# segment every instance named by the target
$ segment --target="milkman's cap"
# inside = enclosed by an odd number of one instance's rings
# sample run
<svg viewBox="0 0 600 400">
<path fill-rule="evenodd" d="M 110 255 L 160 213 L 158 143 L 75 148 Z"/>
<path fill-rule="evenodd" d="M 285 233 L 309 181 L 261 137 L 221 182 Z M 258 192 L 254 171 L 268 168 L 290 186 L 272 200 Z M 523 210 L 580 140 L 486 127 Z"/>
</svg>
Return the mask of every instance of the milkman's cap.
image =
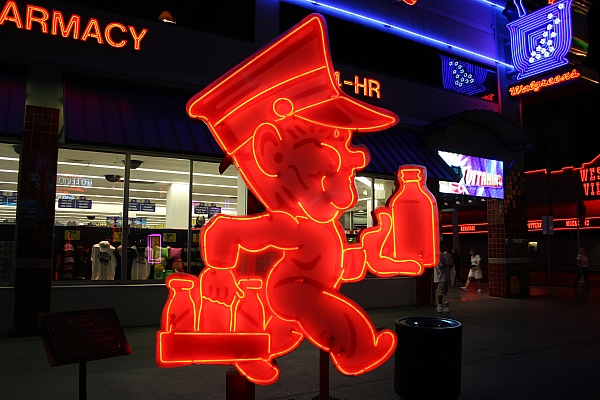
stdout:
<svg viewBox="0 0 600 400">
<path fill-rule="evenodd" d="M 240 63 L 190 99 L 187 104 L 187 112 L 190 117 L 204 121 L 226 153 L 231 154 L 252 137 L 257 127 L 263 123 L 274 123 L 285 118 L 294 117 L 319 125 L 334 128 L 353 130 L 362 133 L 378 131 L 389 128 L 398 122 L 398 117 L 392 112 L 354 99 L 341 91 L 336 82 L 329 50 L 325 19 L 319 14 L 311 14 L 259 52 Z"/>
</svg>

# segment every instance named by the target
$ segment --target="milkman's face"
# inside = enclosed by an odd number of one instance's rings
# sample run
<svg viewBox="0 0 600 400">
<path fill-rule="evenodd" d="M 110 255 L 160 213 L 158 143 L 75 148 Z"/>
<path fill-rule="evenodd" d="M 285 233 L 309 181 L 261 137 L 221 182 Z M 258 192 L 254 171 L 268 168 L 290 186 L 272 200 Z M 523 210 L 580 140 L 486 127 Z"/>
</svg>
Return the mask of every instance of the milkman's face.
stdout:
<svg viewBox="0 0 600 400">
<path fill-rule="evenodd" d="M 354 181 L 357 171 L 362 169 L 371 161 L 366 147 L 352 145 L 351 140 L 352 131 L 324 127 L 295 118 L 291 118 L 277 123 L 280 139 L 273 159 L 277 160 L 276 183 L 271 184 L 273 204 L 265 205 L 270 209 L 277 209 L 289 212 L 295 216 L 306 216 L 320 222 L 324 222 L 339 218 L 343 212 L 353 207 L 357 201 L 357 192 Z"/>
</svg>

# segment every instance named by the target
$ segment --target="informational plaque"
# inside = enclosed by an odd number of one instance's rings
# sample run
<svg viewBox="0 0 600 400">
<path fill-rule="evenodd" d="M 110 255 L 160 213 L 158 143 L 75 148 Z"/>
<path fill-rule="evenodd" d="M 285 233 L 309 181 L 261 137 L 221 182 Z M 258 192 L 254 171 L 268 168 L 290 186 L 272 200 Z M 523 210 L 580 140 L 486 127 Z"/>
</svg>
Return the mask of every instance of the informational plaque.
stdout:
<svg viewBox="0 0 600 400">
<path fill-rule="evenodd" d="M 126 355 L 131 354 L 131 349 L 118 319 L 116 311 L 112 308 L 38 314 L 37 317 L 49 362 L 51 366 L 58 366 Z"/>
</svg>

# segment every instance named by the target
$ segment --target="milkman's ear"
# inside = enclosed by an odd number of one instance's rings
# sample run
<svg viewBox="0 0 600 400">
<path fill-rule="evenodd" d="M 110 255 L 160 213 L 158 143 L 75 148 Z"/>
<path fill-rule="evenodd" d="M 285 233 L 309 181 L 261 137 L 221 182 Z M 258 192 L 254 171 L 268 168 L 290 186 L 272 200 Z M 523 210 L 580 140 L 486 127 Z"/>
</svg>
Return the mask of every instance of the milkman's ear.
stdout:
<svg viewBox="0 0 600 400">
<path fill-rule="evenodd" d="M 280 172 L 283 155 L 281 151 L 281 142 L 282 140 L 278 130 L 273 124 L 265 123 L 259 126 L 256 130 L 253 139 L 253 147 L 254 157 L 259 168 L 268 176 L 277 176 Z"/>
</svg>

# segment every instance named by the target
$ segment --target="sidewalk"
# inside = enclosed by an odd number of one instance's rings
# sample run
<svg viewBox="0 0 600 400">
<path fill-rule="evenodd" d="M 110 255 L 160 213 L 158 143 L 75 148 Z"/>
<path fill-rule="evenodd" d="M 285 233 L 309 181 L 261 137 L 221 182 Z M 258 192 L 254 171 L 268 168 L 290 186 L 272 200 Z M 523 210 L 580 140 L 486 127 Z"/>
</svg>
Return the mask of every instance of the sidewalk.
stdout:
<svg viewBox="0 0 600 400">
<path fill-rule="evenodd" d="M 531 287 L 529 299 L 508 299 L 488 297 L 486 285 L 483 293 L 476 293 L 476 285 L 471 285 L 469 293 L 452 286 L 449 293 L 450 313 L 438 314 L 434 307 L 403 307 L 368 311 L 376 325 L 395 329 L 395 320 L 406 317 L 429 316 L 450 318 L 462 322 L 462 383 L 461 400 L 597 399 L 595 383 L 600 369 L 600 288 L 590 292 L 554 287 Z M 125 328 L 132 355 L 87 362 L 87 400 L 121 399 L 148 400 L 189 399 L 226 399 L 225 377 L 228 366 L 204 365 L 165 369 L 155 366 L 155 334 L 158 327 Z M 0 397 L 4 400 L 62 400 L 79 398 L 79 364 L 54 367 L 49 365 L 41 337 L 28 338 L 0 339 Z M 255 387 L 256 400 L 313 400 L 319 395 L 319 351 L 305 340 L 299 348 L 278 360 L 282 376 L 275 385 Z M 399 400 L 394 390 L 394 356 L 386 364 L 372 372 L 356 377 L 341 376 L 330 363 L 329 395 L 344 400 Z M 437 372 L 433 365 L 427 374 Z M 428 397 L 424 387 L 424 399 Z"/>
</svg>

